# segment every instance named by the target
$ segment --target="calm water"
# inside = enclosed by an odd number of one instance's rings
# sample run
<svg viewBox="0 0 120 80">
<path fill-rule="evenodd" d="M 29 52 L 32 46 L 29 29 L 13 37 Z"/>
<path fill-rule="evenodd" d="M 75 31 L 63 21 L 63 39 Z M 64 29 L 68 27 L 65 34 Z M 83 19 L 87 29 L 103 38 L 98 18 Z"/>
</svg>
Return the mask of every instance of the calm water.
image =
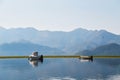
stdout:
<svg viewBox="0 0 120 80">
<path fill-rule="evenodd" d="M 80 60 L 78 59 L 45 59 L 43 63 L 39 63 L 37 67 L 33 67 L 29 62 L 27 59 L 12 59 L 10 60 L 0 60 L 0 80 L 120 80 L 120 59 L 115 59 L 105 60 L 107 59 L 97 60 L 97 59 L 92 62 L 80 62 Z"/>
</svg>

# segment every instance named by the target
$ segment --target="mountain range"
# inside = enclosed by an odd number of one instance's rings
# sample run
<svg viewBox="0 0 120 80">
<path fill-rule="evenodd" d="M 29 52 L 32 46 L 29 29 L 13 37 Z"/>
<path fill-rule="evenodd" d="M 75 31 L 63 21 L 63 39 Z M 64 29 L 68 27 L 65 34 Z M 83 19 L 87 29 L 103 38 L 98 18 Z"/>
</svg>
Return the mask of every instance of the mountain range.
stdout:
<svg viewBox="0 0 120 80">
<path fill-rule="evenodd" d="M 112 44 L 109 44 L 97 47 L 97 48 L 90 50 L 84 50 L 75 54 L 79 55 L 102 55 L 109 56 L 107 55 L 115 56 L 119 56 L 120 54 L 120 45 L 115 43 L 110 43 Z"/>
<path fill-rule="evenodd" d="M 0 55 L 31 55 L 32 53 L 32 52 L 36 51 L 40 53 L 38 54 L 47 55 L 55 55 L 60 54 L 58 55 L 64 54 L 64 52 L 60 50 L 55 48 L 51 48 L 49 47 L 36 44 L 35 44 L 28 42 L 14 42 L 12 43 L 7 43 L 0 45 Z"/>
<path fill-rule="evenodd" d="M 0 28 L 0 45 L 8 43 L 6 44 L 8 44 L 16 42 L 28 42 L 39 45 L 46 46 L 51 48 L 55 48 L 70 54 L 73 54 L 80 51 L 86 50 L 90 50 L 96 48 L 96 47 L 112 43 L 115 43 L 120 44 L 120 35 L 117 35 L 109 32 L 105 30 L 88 30 L 80 28 L 76 29 L 72 31 L 67 32 L 59 31 L 40 31 L 36 29 L 32 28 L 28 27 L 30 28 L 12 28 L 10 29 Z"/>
</svg>

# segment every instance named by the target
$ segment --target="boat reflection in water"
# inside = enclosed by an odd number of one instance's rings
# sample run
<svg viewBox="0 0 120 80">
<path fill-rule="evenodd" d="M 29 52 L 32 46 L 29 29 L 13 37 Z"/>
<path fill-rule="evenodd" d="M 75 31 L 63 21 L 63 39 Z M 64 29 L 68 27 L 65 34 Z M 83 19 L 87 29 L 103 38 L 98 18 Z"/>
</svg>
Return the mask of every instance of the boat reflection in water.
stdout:
<svg viewBox="0 0 120 80">
<path fill-rule="evenodd" d="M 32 66 L 33 67 L 37 67 L 39 63 L 43 63 L 39 60 L 29 60 L 29 62 Z"/>
</svg>

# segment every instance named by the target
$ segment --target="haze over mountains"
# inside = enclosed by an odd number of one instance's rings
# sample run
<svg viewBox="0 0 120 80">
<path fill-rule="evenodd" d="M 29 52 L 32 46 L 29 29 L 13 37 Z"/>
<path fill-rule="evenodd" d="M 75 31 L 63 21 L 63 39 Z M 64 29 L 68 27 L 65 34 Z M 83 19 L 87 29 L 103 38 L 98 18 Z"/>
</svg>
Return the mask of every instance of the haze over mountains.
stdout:
<svg viewBox="0 0 120 80">
<path fill-rule="evenodd" d="M 96 48 L 96 47 L 112 43 L 115 43 L 120 44 L 120 35 L 118 35 L 108 32 L 104 30 L 96 31 L 98 30 L 92 31 L 94 30 L 88 30 L 80 28 L 69 32 L 57 31 L 40 31 L 33 28 L 16 28 L 8 29 L 0 28 L 0 45 L 3 45 L 7 43 L 11 44 L 15 42 L 17 43 L 26 42 L 30 42 L 31 44 L 35 44 L 43 46 L 46 46 L 52 48 L 58 49 L 65 52 L 69 54 L 73 54 L 80 51 L 86 50 L 90 50 Z"/>
<path fill-rule="evenodd" d="M 55 48 L 51 48 L 46 46 L 42 46 L 37 44 L 35 44 L 28 42 L 14 42 L 12 43 L 8 43 L 0 45 L 0 55 L 30 55 L 33 51 L 37 51 L 41 54 L 45 54 L 43 55 L 50 54 L 51 55 L 52 54 L 56 55 L 57 54 L 61 54 L 59 55 L 64 54 L 64 52 L 60 50 Z"/>
<path fill-rule="evenodd" d="M 97 48 L 90 50 L 84 50 L 80 52 L 76 53 L 79 55 L 106 55 L 104 56 L 108 55 L 115 56 L 119 56 L 120 54 L 120 45 L 119 45 L 115 43 L 110 43 L 112 44 L 109 44 L 97 47 Z"/>
</svg>

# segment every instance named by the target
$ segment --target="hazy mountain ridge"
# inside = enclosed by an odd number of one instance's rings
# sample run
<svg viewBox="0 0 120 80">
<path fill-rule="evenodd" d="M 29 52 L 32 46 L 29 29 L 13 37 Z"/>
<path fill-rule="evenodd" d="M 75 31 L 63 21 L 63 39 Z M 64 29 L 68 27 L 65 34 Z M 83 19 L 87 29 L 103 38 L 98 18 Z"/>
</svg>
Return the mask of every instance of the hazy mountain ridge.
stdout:
<svg viewBox="0 0 120 80">
<path fill-rule="evenodd" d="M 86 50 L 76 53 L 79 55 L 108 55 L 119 56 L 120 54 L 120 45 L 115 43 L 110 43 L 112 44 L 108 44 L 106 45 L 100 46 L 92 50 Z"/>
<path fill-rule="evenodd" d="M 64 52 L 60 50 L 55 48 L 51 48 L 49 47 L 36 44 L 35 44 L 28 42 L 21 42 L 17 43 L 19 42 L 16 42 L 12 43 L 8 43 L 0 45 L 0 55 L 30 55 L 32 52 L 37 51 L 39 52 L 39 54 L 47 55 L 45 54 L 49 55 L 50 53 L 50 55 L 55 54 L 60 54 L 58 55 L 64 54 Z"/>
<path fill-rule="evenodd" d="M 96 31 L 98 30 L 92 31 L 93 30 L 88 30 L 80 28 L 69 32 L 57 31 L 39 31 L 33 28 L 20 28 L 8 29 L 0 28 L 0 44 L 15 42 L 23 41 L 24 43 L 24 41 L 42 45 L 54 48 L 57 48 L 62 50 L 71 54 L 71 53 L 75 53 L 79 51 L 82 51 L 88 49 L 92 49 L 97 47 L 103 45 L 111 43 L 116 43 L 120 44 L 120 36 L 118 35 L 113 34 L 104 30 Z"/>
</svg>

